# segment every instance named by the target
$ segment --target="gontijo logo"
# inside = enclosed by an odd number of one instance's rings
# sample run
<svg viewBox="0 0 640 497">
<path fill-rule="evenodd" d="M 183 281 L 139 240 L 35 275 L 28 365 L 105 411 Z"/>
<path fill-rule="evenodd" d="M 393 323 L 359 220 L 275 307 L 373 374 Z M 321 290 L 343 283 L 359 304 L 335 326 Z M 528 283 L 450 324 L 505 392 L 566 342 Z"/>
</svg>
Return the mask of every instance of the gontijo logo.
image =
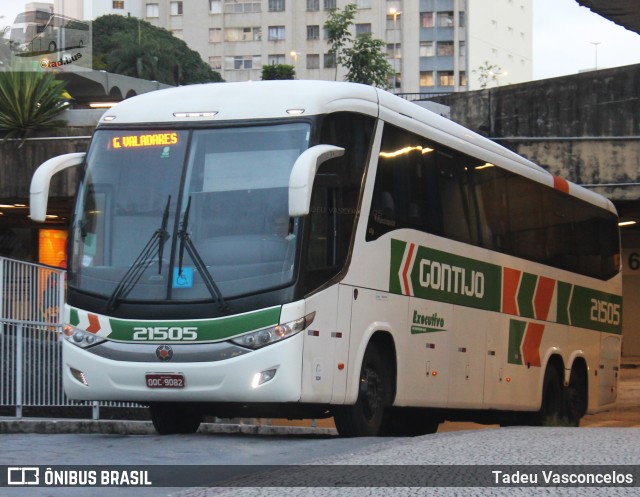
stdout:
<svg viewBox="0 0 640 497">
<path fill-rule="evenodd" d="M 398 240 L 391 239 L 391 252 L 389 290 L 392 293 L 503 313 L 523 318 L 552 322 L 605 332 L 618 334 L 622 333 L 622 297 L 593 288 L 580 286 L 520 270 L 501 266 Z"/>
</svg>

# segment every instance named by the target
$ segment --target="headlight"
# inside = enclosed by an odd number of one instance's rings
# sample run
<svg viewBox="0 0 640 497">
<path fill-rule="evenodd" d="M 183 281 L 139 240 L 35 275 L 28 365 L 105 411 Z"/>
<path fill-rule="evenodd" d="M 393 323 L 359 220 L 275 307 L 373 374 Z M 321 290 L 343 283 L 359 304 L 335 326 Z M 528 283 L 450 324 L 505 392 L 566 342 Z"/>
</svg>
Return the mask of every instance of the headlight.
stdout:
<svg viewBox="0 0 640 497">
<path fill-rule="evenodd" d="M 307 328 L 313 321 L 315 317 L 315 311 L 297 320 L 260 330 L 240 336 L 229 341 L 238 345 L 255 350 L 274 343 L 294 335 Z"/>
<path fill-rule="evenodd" d="M 66 324 L 63 328 L 63 335 L 66 340 L 82 348 L 87 348 L 105 341 L 105 339 L 99 337 L 92 333 L 87 332 Z"/>
</svg>

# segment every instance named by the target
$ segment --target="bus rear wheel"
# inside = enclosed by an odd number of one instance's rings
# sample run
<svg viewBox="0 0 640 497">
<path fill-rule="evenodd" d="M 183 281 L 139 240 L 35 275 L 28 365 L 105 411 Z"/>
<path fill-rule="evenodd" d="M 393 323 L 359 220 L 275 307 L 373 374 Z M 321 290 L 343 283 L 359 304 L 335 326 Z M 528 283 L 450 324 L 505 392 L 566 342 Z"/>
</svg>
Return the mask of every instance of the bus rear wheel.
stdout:
<svg viewBox="0 0 640 497">
<path fill-rule="evenodd" d="M 360 374 L 358 397 L 354 405 L 337 407 L 334 412 L 334 419 L 339 436 L 346 437 L 376 436 L 380 434 L 386 407 L 389 403 L 391 388 L 388 372 L 381 354 L 376 344 L 370 343 L 365 351 Z"/>
<path fill-rule="evenodd" d="M 169 403 L 158 403 L 149 405 L 151 419 L 154 427 L 159 435 L 180 434 L 186 434 L 195 433 L 198 429 L 202 421 L 202 413 L 194 407 L 187 404 Z"/>
<path fill-rule="evenodd" d="M 542 403 L 541 408 L 536 417 L 536 424 L 541 425 L 559 425 L 566 424 L 565 395 L 559 370 L 553 363 L 547 365 L 544 377 L 543 384 Z"/>
</svg>

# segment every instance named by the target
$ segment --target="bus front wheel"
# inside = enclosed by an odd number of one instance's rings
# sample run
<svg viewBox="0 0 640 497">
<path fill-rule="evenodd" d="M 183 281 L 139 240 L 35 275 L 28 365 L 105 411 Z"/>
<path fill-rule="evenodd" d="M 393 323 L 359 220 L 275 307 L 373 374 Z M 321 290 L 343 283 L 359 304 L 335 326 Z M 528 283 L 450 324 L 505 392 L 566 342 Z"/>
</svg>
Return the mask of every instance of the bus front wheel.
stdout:
<svg viewBox="0 0 640 497">
<path fill-rule="evenodd" d="M 391 387 L 386 365 L 376 344 L 370 343 L 365 352 L 361 368 L 357 401 L 354 405 L 336 407 L 334 414 L 336 427 L 340 436 L 345 437 L 376 436 L 380 434 L 385 410 L 391 396 Z"/>
<path fill-rule="evenodd" d="M 155 429 L 160 435 L 179 434 L 186 434 L 195 433 L 198 429 L 202 421 L 202 413 L 194 407 L 187 404 L 167 403 L 158 403 L 156 404 L 151 404 L 149 408 L 152 422 Z"/>
</svg>

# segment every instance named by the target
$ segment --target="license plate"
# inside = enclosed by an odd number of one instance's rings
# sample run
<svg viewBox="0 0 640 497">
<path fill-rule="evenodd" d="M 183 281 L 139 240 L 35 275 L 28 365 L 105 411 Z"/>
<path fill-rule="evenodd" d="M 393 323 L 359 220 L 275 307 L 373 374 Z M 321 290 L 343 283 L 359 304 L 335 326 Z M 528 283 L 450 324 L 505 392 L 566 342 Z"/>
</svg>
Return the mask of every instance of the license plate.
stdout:
<svg viewBox="0 0 640 497">
<path fill-rule="evenodd" d="M 145 375 L 147 388 L 184 388 L 185 384 L 185 379 L 183 374 L 177 373 L 149 373 Z"/>
</svg>

